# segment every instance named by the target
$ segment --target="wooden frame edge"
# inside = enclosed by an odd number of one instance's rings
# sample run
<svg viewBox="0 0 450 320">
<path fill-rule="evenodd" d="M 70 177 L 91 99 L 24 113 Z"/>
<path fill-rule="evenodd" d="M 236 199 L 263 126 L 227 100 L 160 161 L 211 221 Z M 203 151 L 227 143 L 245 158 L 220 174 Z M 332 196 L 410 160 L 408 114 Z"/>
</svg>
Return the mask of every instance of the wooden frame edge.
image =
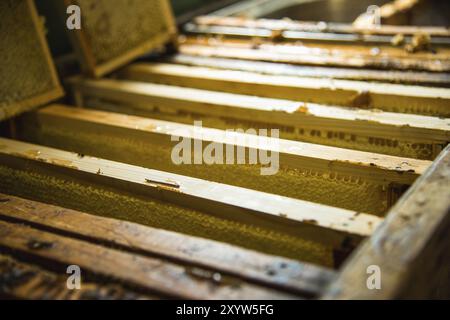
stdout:
<svg viewBox="0 0 450 320">
<path fill-rule="evenodd" d="M 48 44 L 42 29 L 40 26 L 39 18 L 35 4 L 33 0 L 26 0 L 27 7 L 28 7 L 33 24 L 36 26 L 35 31 L 40 44 L 40 48 L 43 52 L 46 62 L 50 72 L 50 76 L 52 80 L 52 85 L 54 88 L 43 93 L 9 105 L 5 106 L 0 114 L 0 121 L 6 120 L 19 114 L 48 103 L 61 97 L 64 95 L 64 91 L 60 83 L 56 68 L 52 58 Z"/>
<path fill-rule="evenodd" d="M 321 299 L 417 299 L 430 298 L 449 299 L 450 291 L 448 284 L 450 279 L 450 270 L 445 266 L 450 260 L 450 238 L 448 232 L 450 225 L 450 146 L 447 146 L 429 169 L 410 189 L 391 210 L 383 224 L 353 254 L 346 262 L 335 280 L 329 286 Z M 369 289 L 368 282 L 371 274 L 368 270 L 370 266 L 378 268 L 381 279 L 381 285 L 379 289 Z"/>
<path fill-rule="evenodd" d="M 85 34 L 82 30 L 75 30 L 69 31 L 69 36 L 76 53 L 79 58 L 85 73 L 90 76 L 95 78 L 99 78 L 130 62 L 149 51 L 151 48 L 170 43 L 172 41 L 176 41 L 177 29 L 175 19 L 171 11 L 170 6 L 167 0 L 160 0 L 162 5 L 162 9 L 164 17 L 167 22 L 168 26 L 167 32 L 160 34 L 154 38 L 142 43 L 136 47 L 132 48 L 119 56 L 103 63 L 98 64 L 92 53 L 92 51 Z M 73 4 L 75 0 L 64 0 L 64 5 L 67 6 Z"/>
</svg>

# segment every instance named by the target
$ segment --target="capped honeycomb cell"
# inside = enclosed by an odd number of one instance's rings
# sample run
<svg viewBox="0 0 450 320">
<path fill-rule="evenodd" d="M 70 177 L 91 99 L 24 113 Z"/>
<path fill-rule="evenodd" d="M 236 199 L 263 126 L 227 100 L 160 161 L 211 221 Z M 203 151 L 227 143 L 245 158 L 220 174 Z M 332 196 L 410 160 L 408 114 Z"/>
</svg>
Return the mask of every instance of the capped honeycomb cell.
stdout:
<svg viewBox="0 0 450 320">
<path fill-rule="evenodd" d="M 176 33 L 176 29 L 170 6 L 167 0 L 117 0 L 113 1 L 101 0 L 65 0 L 65 5 L 79 5 L 81 12 L 81 30 L 73 30 L 69 31 L 75 47 L 83 64 L 85 71 L 94 76 L 101 76 L 116 69 L 143 54 L 171 41 Z"/>
<path fill-rule="evenodd" d="M 31 0 L 1 0 L 0 5 L 0 57 L 1 61 L 0 74 L 0 120 L 6 119 L 33 108 L 47 103 L 61 96 L 62 92 L 43 32 L 41 23 L 35 9 L 34 4 Z"/>
</svg>

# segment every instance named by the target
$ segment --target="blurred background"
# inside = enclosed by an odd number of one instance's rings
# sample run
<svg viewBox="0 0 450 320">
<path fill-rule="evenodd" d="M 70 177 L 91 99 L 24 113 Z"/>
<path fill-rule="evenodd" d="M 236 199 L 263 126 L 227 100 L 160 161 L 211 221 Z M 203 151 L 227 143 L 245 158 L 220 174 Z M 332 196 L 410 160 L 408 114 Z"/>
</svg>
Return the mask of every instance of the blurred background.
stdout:
<svg viewBox="0 0 450 320">
<path fill-rule="evenodd" d="M 211 14 L 225 16 L 241 16 L 249 18 L 271 18 L 276 19 L 287 18 L 295 20 L 332 22 L 341 23 L 351 23 L 371 5 L 381 6 L 390 0 L 172 0 L 171 3 L 179 25 L 189 22 L 193 17 L 206 14 Z M 428 0 L 421 1 L 405 14 L 397 15 L 388 21 L 384 21 L 384 24 L 401 25 L 433 26 L 449 26 L 450 18 L 450 0 Z M 54 1 L 37 0 L 36 4 L 40 14 L 44 17 L 47 31 L 47 35 L 53 55 L 57 57 L 72 52 L 70 44 L 64 29 L 59 27 L 64 23 L 60 19 L 55 8 Z"/>
</svg>

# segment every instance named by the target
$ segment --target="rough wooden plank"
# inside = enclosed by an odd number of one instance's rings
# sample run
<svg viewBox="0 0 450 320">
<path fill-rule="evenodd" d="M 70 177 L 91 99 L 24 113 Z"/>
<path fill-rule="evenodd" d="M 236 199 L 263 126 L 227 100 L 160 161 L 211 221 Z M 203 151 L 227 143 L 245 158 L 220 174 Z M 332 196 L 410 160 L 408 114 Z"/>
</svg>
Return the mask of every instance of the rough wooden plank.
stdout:
<svg viewBox="0 0 450 320">
<path fill-rule="evenodd" d="M 142 168 L 6 139 L 0 139 L 0 191 L 99 215 L 141 223 L 146 225 L 226 242 L 259 251 L 326 265 L 332 265 L 332 251 L 360 242 L 361 238 L 372 233 L 382 220 L 378 217 L 312 203 L 164 172 Z"/>
<path fill-rule="evenodd" d="M 228 39 L 218 39 L 210 37 L 195 37 L 181 38 L 179 51 L 184 54 L 213 57 L 230 58 L 309 65 L 366 68 L 446 72 L 450 72 L 450 49 L 442 48 L 435 54 L 428 52 L 420 52 L 413 55 L 401 48 L 383 47 L 375 49 L 363 46 L 339 46 L 331 44 L 312 45 L 304 44 L 300 45 L 288 44 L 256 43 L 248 40 Z"/>
<path fill-rule="evenodd" d="M 392 204 L 390 198 L 395 191 L 394 185 L 409 185 L 429 166 L 430 162 L 341 149 L 291 141 L 270 139 L 270 144 L 250 134 L 237 133 L 227 136 L 224 131 L 113 113 L 73 108 L 56 105 L 44 109 L 37 114 L 28 116 L 21 121 L 19 126 L 22 139 L 35 143 L 132 164 L 154 169 L 224 183 L 261 191 L 379 215 L 383 215 Z M 172 160 L 172 151 L 179 141 L 173 141 L 173 135 L 192 142 L 201 142 L 201 153 L 212 142 L 225 146 L 231 146 L 235 150 L 243 149 L 266 150 L 272 154 L 279 153 L 279 167 L 275 175 L 261 176 L 262 165 L 238 164 L 235 151 L 232 159 L 226 158 L 223 162 L 209 165 L 175 165 Z"/>
<path fill-rule="evenodd" d="M 0 297 L 4 299 L 54 300 L 130 300 L 155 299 L 155 296 L 145 295 L 124 288 L 119 284 L 103 284 L 90 281 L 84 281 L 80 289 L 74 290 L 67 289 L 67 284 L 68 274 L 51 272 L 35 265 L 25 263 L 8 256 L 0 255 Z"/>
<path fill-rule="evenodd" d="M 333 79 L 373 81 L 393 83 L 431 86 L 450 87 L 450 73 L 415 72 L 413 71 L 383 70 L 344 68 L 293 65 L 291 64 L 244 60 L 193 56 L 180 54 L 177 54 L 164 59 L 168 62 L 178 64 L 229 70 L 253 72 L 277 76 L 288 76 L 318 78 L 329 78 Z"/>
<path fill-rule="evenodd" d="M 185 299 L 291 299 L 296 296 L 246 283 L 241 280 L 232 277 L 219 279 L 212 274 L 203 277 L 193 273 L 191 269 L 158 259 L 140 256 L 112 249 L 34 229 L 29 227 L 0 221 L 0 249 L 22 254 L 28 259 L 44 259 L 43 264 L 55 265 L 65 267 L 72 265 L 77 265 L 86 272 L 106 279 L 111 278 L 121 282 L 128 287 L 139 289 L 145 293 Z"/>
<path fill-rule="evenodd" d="M 335 282 L 331 284 L 323 298 L 328 299 L 360 299 L 439 298 L 449 299 L 450 295 L 449 287 L 450 275 L 450 242 L 448 230 L 450 226 L 450 147 L 447 147 L 426 173 L 420 178 L 391 211 L 387 217 L 385 222 L 354 254 L 346 263 Z M 367 268 L 372 265 L 379 266 L 381 273 L 381 290 L 369 290 L 366 285 L 368 277 Z"/>
<path fill-rule="evenodd" d="M 284 99 L 333 105 L 337 105 L 367 109 L 377 109 L 389 112 L 395 112 L 430 115 L 448 117 L 450 113 L 448 106 L 450 102 L 450 89 L 382 83 L 371 83 L 360 81 L 356 81 L 325 79 L 314 79 L 302 77 L 264 75 L 253 72 L 223 70 L 212 68 L 193 67 L 174 64 L 144 64 L 135 64 L 125 69 L 123 78 L 133 80 L 139 80 L 157 82 L 173 85 L 185 86 L 209 90 L 224 91 L 234 93 L 255 95 L 272 98 Z"/>
<path fill-rule="evenodd" d="M 275 42 L 280 43 L 319 43 L 342 44 L 361 46 L 361 44 L 369 46 L 390 46 L 395 47 L 394 39 L 392 35 L 380 35 L 364 33 L 341 33 L 315 32 L 275 29 L 254 28 L 239 26 L 213 25 L 206 25 L 189 23 L 184 26 L 185 33 L 190 35 L 223 37 L 232 38 L 247 39 L 255 41 L 255 39 Z M 450 38 L 446 37 L 440 37 L 436 38 L 430 38 L 429 42 L 433 46 L 437 47 L 441 46 L 445 47 L 450 45 Z M 402 43 L 411 43 L 414 36 L 402 35 Z"/>
<path fill-rule="evenodd" d="M 81 80 L 75 82 L 73 86 L 76 92 L 85 99 L 87 105 L 122 112 L 132 113 L 167 120 L 192 124 L 194 120 L 202 120 L 205 126 L 223 129 L 236 128 L 279 128 L 281 138 L 373 152 L 430 160 L 435 158 L 449 140 L 449 120 L 426 116 L 410 115 L 370 110 L 359 110 L 314 104 L 289 100 L 284 100 L 227 93 L 199 89 L 129 81 L 103 80 L 97 81 Z M 319 81 L 316 89 L 303 89 L 293 86 L 278 85 L 274 82 L 270 85 L 263 84 L 259 74 L 251 75 L 224 71 L 220 80 L 211 76 L 206 70 L 202 69 L 198 74 L 179 78 L 175 76 L 177 84 L 189 86 L 204 86 L 210 89 L 220 88 L 231 91 L 256 93 L 264 95 L 264 91 L 274 92 L 273 88 L 280 88 L 280 94 L 299 91 L 313 97 L 327 97 L 326 92 L 333 94 L 333 90 L 319 89 L 323 81 Z M 336 94 L 342 100 L 351 95 L 350 88 L 348 92 L 339 89 Z M 143 80 L 157 79 L 146 73 L 142 76 L 135 75 Z M 236 78 L 247 79 L 237 82 Z M 164 81 L 162 75 L 158 81 Z M 175 77 L 169 76 L 171 82 Z"/>
<path fill-rule="evenodd" d="M 370 235 L 382 219 L 369 215 L 361 215 L 354 219 L 354 212 L 287 198 L 193 178 L 124 164 L 116 162 L 85 156 L 80 157 L 78 154 L 36 145 L 0 138 L 0 154 L 4 156 L 47 164 L 74 172 L 83 172 L 93 179 L 101 180 L 107 178 L 126 182 L 131 185 L 148 190 L 149 194 L 166 201 L 187 205 L 206 210 L 216 210 L 220 208 L 232 215 L 236 207 L 242 213 L 246 210 L 262 213 L 268 219 L 289 221 L 294 226 L 296 222 L 316 220 L 318 226 L 346 233 L 364 236 Z M 286 216 L 280 217 L 278 212 L 283 212 Z M 299 231 L 300 225 L 292 229 Z M 245 217 L 234 217 L 239 220 Z"/>
<path fill-rule="evenodd" d="M 0 121 L 7 119 L 56 99 L 63 95 L 45 38 L 44 32 L 33 2 L 29 0 L 5 0 L 0 3 L 0 18 L 2 22 L 0 26 L 0 58 L 2 62 L 2 72 L 0 84 Z"/>
<path fill-rule="evenodd" d="M 297 21 L 286 19 L 251 19 L 243 17 L 234 17 L 230 16 L 226 17 L 209 15 L 210 16 L 200 16 L 195 19 L 195 23 L 208 26 L 227 26 L 249 28 L 256 28 L 274 30 L 288 30 L 293 31 L 322 33 L 327 32 L 337 33 L 390 35 L 395 36 L 396 34 L 413 35 L 419 33 L 426 33 L 433 37 L 450 37 L 450 31 L 448 27 L 428 27 L 397 25 L 382 25 L 377 28 L 361 28 L 356 27 L 351 24 L 337 23 L 328 23 L 320 21 L 316 22 L 306 21 Z"/>
<path fill-rule="evenodd" d="M 100 0 L 63 0 L 64 8 L 72 4 L 79 5 L 83 13 L 82 26 L 81 30 L 72 30 L 68 32 L 86 72 L 93 76 L 100 77 L 122 66 L 148 52 L 173 41 L 177 31 L 169 2 L 165 0 L 139 0 L 130 6 L 126 0 L 116 0 L 114 7 L 110 5 L 110 1 Z"/>
<path fill-rule="evenodd" d="M 217 242 L 188 236 L 118 220 L 99 217 L 72 210 L 40 203 L 11 196 L 0 194 L 0 220 L 26 224 L 37 228 L 107 246 L 117 248 L 127 252 L 134 253 L 144 256 L 158 257 L 178 263 L 207 269 L 219 274 L 225 274 L 235 276 L 248 281 L 310 297 L 319 296 L 324 286 L 332 279 L 334 272 L 323 268 L 279 257 L 266 255 Z"/>
</svg>

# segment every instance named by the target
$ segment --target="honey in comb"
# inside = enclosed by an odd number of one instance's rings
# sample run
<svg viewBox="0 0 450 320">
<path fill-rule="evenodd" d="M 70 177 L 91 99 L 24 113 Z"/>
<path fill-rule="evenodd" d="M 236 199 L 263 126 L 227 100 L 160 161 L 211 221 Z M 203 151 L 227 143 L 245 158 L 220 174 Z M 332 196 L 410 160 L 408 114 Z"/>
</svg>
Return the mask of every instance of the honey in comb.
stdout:
<svg viewBox="0 0 450 320">
<path fill-rule="evenodd" d="M 127 61 L 136 57 L 168 41 L 175 29 L 169 7 L 166 0 L 118 0 L 114 1 L 106 0 L 74 0 L 68 2 L 79 6 L 82 14 L 82 28 L 79 32 L 78 37 L 74 37 L 76 46 L 83 57 L 83 61 L 87 64 L 90 72 L 97 74 L 105 74 L 97 69 L 105 64 L 112 65 L 108 70 L 117 68 Z"/>
<path fill-rule="evenodd" d="M 42 30 L 42 24 L 39 20 L 32 2 L 28 0 L 0 0 L 0 57 L 1 61 L 0 94 L 0 120 L 8 118 L 37 106 L 44 104 L 61 95 L 61 90 L 58 83 Z"/>
</svg>

